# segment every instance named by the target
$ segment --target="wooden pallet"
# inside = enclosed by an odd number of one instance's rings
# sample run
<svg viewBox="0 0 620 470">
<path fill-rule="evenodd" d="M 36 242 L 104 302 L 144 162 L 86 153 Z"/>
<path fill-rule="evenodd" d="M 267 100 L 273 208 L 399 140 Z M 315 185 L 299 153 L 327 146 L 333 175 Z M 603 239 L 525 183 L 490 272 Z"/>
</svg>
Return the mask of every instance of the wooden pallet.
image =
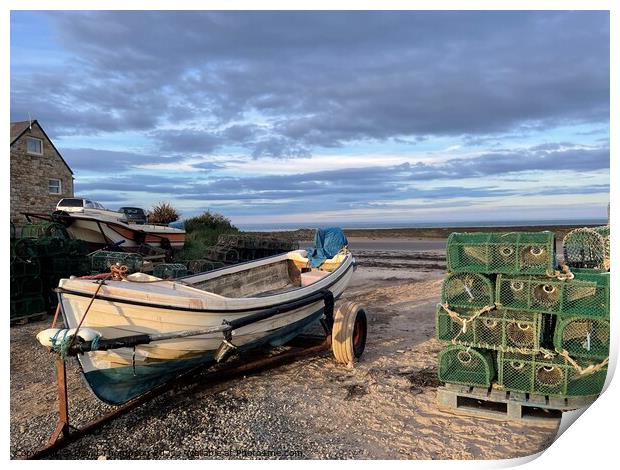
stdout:
<svg viewBox="0 0 620 470">
<path fill-rule="evenodd" d="M 439 409 L 448 413 L 508 421 L 517 421 L 540 425 L 557 426 L 561 418 L 562 412 L 582 408 L 592 403 L 597 397 L 573 397 L 567 398 L 520 393 L 501 390 L 494 386 L 488 388 L 449 384 L 438 389 L 437 394 L 438 405 Z"/>
<path fill-rule="evenodd" d="M 28 323 L 33 322 L 44 320 L 48 318 L 48 312 L 41 312 L 18 317 L 11 318 L 10 323 L 11 326 L 18 325 L 23 325 Z"/>
</svg>

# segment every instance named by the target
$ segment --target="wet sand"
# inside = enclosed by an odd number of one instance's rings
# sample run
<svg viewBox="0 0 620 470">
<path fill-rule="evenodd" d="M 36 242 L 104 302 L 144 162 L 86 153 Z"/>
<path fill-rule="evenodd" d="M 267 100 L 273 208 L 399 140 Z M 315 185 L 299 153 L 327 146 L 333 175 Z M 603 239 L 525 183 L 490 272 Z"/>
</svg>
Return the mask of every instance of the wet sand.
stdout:
<svg viewBox="0 0 620 470">
<path fill-rule="evenodd" d="M 368 344 L 362 359 L 351 369 L 336 364 L 329 353 L 303 359 L 292 364 L 213 386 L 203 377 L 194 385 L 170 392 L 151 401 L 59 452 L 53 458 L 95 459 L 101 458 L 299 458 L 424 459 L 498 459 L 525 456 L 541 451 L 552 442 L 556 428 L 457 416 L 439 411 L 436 406 L 437 356 L 442 346 L 434 337 L 434 315 L 445 270 L 445 240 L 410 239 L 381 241 L 352 237 L 349 244 L 360 266 L 343 298 L 366 305 L 369 322 Z M 38 323 L 11 328 L 11 457 L 21 457 L 31 452 L 49 436 L 55 424 L 55 391 L 53 357 L 37 344 L 34 335 L 48 324 Z M 68 372 L 72 412 L 77 426 L 112 408 L 98 402 L 81 381 L 73 362 Z"/>
</svg>

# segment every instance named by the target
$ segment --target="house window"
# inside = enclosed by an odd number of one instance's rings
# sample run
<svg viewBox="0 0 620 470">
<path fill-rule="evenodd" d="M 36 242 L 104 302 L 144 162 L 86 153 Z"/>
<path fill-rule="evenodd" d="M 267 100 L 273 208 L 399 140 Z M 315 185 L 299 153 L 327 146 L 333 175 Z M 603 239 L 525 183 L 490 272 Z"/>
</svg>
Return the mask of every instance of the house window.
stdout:
<svg viewBox="0 0 620 470">
<path fill-rule="evenodd" d="M 28 137 L 27 140 L 27 154 L 41 155 L 43 154 L 42 147 L 43 143 L 41 139 L 34 138 L 32 137 Z"/>
<path fill-rule="evenodd" d="M 61 194 L 61 180 L 59 179 L 49 179 L 48 182 L 48 190 L 50 194 Z"/>
</svg>

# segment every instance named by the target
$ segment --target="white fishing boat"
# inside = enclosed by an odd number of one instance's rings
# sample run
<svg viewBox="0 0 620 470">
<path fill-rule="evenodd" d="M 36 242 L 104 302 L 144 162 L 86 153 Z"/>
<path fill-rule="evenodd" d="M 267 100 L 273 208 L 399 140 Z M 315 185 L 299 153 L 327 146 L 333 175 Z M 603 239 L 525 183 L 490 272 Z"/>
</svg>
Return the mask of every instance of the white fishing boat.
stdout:
<svg viewBox="0 0 620 470">
<path fill-rule="evenodd" d="M 351 315 L 339 308 L 334 312 L 334 301 L 343 293 L 353 274 L 355 263 L 352 254 L 345 249 L 313 269 L 305 249 L 170 281 L 138 273 L 119 280 L 108 280 L 76 278 L 61 280 L 58 290 L 59 303 L 66 328 L 71 330 L 45 330 L 37 336 L 42 344 L 56 348 L 70 348 L 77 355 L 87 382 L 96 396 L 107 403 L 121 404 L 175 378 L 180 374 L 196 366 L 222 360 L 229 354 L 268 344 L 274 346 L 286 343 L 314 323 L 321 320 L 331 328 L 335 321 L 336 338 L 341 356 L 358 357 L 363 351 L 366 335 L 366 319 L 362 309 Z M 67 339 L 72 337 L 78 328 L 77 338 L 67 345 Z"/>
<path fill-rule="evenodd" d="M 75 198 L 63 198 L 57 205 L 57 209 L 52 215 L 53 219 L 63 223 L 72 237 L 88 242 L 93 248 L 109 245 L 117 245 L 129 250 L 136 248 L 143 244 L 170 249 L 180 249 L 184 246 L 186 234 L 184 230 L 161 225 L 143 224 L 130 224 L 125 214 L 105 209 L 101 204 L 87 199 Z"/>
</svg>

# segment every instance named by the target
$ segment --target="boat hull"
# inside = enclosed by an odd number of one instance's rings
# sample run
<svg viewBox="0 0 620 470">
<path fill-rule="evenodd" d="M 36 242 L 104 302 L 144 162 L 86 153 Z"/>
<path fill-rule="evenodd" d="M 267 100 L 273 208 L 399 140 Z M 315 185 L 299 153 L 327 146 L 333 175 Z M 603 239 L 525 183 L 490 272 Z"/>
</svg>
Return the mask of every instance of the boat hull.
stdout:
<svg viewBox="0 0 620 470">
<path fill-rule="evenodd" d="M 173 230 L 153 229 L 154 226 L 132 225 L 116 222 L 71 216 L 71 223 L 66 229 L 74 238 L 86 241 L 91 245 L 97 247 L 113 244 L 121 243 L 122 248 L 137 248 L 143 243 L 156 247 L 162 247 L 162 240 L 165 246 L 168 242 L 171 248 L 175 249 L 179 249 L 183 248 L 185 240 L 185 232 L 178 230 Z"/>
<path fill-rule="evenodd" d="M 286 343 L 322 317 L 324 309 L 324 300 L 316 293 L 329 290 L 336 299 L 342 294 L 352 275 L 354 266 L 352 258 L 349 254 L 340 267 L 314 284 L 276 295 L 248 298 L 227 298 L 169 281 L 155 284 L 143 300 L 127 295 L 127 286 L 135 287 L 126 281 L 108 281 L 101 287 L 81 326 L 98 331 L 106 339 L 142 334 L 152 334 L 205 329 L 260 313 L 277 306 L 281 313 L 233 330 L 231 343 L 241 351 L 267 344 L 276 345 Z M 222 333 L 207 334 L 159 341 L 135 347 L 85 353 L 78 356 L 87 383 L 98 398 L 110 404 L 121 404 L 173 379 L 191 368 L 212 362 L 215 352 L 225 338 Z M 63 280 L 59 292 L 61 310 L 67 327 L 72 328 L 78 325 L 93 296 L 90 292 L 71 290 L 71 285 L 86 285 L 90 288 L 94 287 L 93 281 Z M 238 265 L 214 274 L 193 276 L 199 282 L 204 276 L 231 275 L 244 268 Z M 168 295 L 172 290 L 179 297 L 174 304 Z M 267 260 L 246 264 L 251 265 L 269 264 L 275 262 Z"/>
<path fill-rule="evenodd" d="M 84 377 L 88 386 L 100 401 L 113 405 L 120 405 L 171 381 L 194 368 L 215 364 L 214 351 L 208 351 L 192 358 L 180 359 L 115 367 L 104 369 L 93 369 L 88 372 L 84 372 Z M 271 332 L 260 338 L 239 347 L 239 353 L 265 345 L 276 346 L 284 344 L 294 338 L 320 319 L 323 313 L 322 309 L 308 317 Z"/>
</svg>

